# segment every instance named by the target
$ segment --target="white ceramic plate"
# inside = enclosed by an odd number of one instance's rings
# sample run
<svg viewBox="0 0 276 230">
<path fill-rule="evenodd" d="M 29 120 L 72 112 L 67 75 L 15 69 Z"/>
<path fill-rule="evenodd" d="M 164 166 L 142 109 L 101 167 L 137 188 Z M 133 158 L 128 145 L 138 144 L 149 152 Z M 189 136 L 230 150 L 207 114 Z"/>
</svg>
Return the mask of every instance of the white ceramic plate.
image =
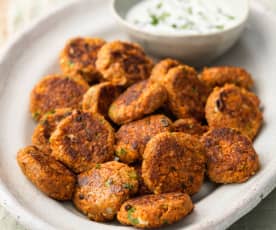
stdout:
<svg viewBox="0 0 276 230">
<path fill-rule="evenodd" d="M 59 203 L 48 198 L 35 188 L 22 174 L 16 163 L 16 154 L 18 149 L 29 144 L 34 125 L 28 110 L 29 94 L 34 85 L 43 75 L 58 71 L 57 61 L 59 52 L 68 38 L 79 35 L 99 36 L 108 40 L 115 39 L 125 39 L 111 18 L 108 6 L 108 1 L 98 0 L 80 0 L 51 14 L 47 17 L 36 23 L 13 41 L 0 60 L 0 162 L 0 199 L 2 204 L 26 226 L 31 229 L 40 230 L 118 229 L 124 229 L 128 228 L 115 223 L 102 224 L 90 221 L 84 216 L 77 212 L 70 203 Z M 265 125 L 255 143 L 256 149 L 260 156 L 262 167 L 261 171 L 245 184 L 221 186 L 216 188 L 205 186 L 205 197 L 197 197 L 195 211 L 184 220 L 170 227 L 172 229 L 206 230 L 223 229 L 227 227 L 258 204 L 275 186 L 276 180 L 276 113 L 275 101 L 276 95 L 276 79 L 275 75 L 276 61 L 275 56 L 276 52 L 275 33 L 276 18 L 265 13 L 256 2 L 251 8 L 251 15 L 245 33 L 238 44 L 216 64 L 242 65 L 252 73 L 256 82 L 256 90 L 262 101 L 264 108 Z"/>
</svg>

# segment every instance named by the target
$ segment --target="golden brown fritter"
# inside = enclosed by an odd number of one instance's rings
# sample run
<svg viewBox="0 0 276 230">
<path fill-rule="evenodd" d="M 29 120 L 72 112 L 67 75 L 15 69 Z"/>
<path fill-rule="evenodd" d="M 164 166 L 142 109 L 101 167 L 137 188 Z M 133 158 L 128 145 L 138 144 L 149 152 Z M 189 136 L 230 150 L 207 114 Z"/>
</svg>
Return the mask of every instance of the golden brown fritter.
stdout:
<svg viewBox="0 0 276 230">
<path fill-rule="evenodd" d="M 60 65 L 62 70 L 65 74 L 72 75 L 80 75 L 90 84 L 97 82 L 101 79 L 101 74 L 96 68 L 96 63 L 98 52 L 105 43 L 105 41 L 99 38 L 78 37 L 76 38 L 70 39 L 67 43 L 65 47 L 61 52 L 60 57 Z"/>
<path fill-rule="evenodd" d="M 98 84 L 91 87 L 86 93 L 83 97 L 82 105 L 82 109 L 84 110 L 88 110 L 94 113 L 98 113 L 102 115 L 107 119 L 108 119 L 108 110 L 112 102 L 120 95 L 121 91 L 120 87 L 114 85 L 108 82 Z"/>
<path fill-rule="evenodd" d="M 101 48 L 98 54 L 98 58 L 96 64 L 97 68 L 101 71 L 104 79 L 113 83 L 121 85 L 128 86 L 139 81 L 149 78 L 153 65 L 152 60 L 145 54 L 143 49 L 138 44 L 119 41 L 115 41 L 108 43 Z"/>
<path fill-rule="evenodd" d="M 42 117 L 39 123 L 36 127 L 33 134 L 32 139 L 32 144 L 39 148 L 43 153 L 47 154 L 51 154 L 51 149 L 49 140 L 51 135 L 56 128 L 59 122 L 66 117 L 72 114 L 72 110 L 70 109 L 58 109 L 49 112 Z"/>
<path fill-rule="evenodd" d="M 154 115 L 147 117 L 140 120 L 128 123 L 120 127 L 120 128 L 115 135 L 116 141 L 115 149 L 115 153 L 119 158 L 123 162 L 127 163 L 131 163 L 137 160 L 141 160 L 146 145 L 149 140 L 154 136 L 159 133 L 171 130 L 170 129 L 170 125 L 172 124 L 171 120 L 164 115 Z"/>
<path fill-rule="evenodd" d="M 137 176 L 134 168 L 128 166 L 124 164 L 115 161 L 111 161 L 103 164 L 99 164 L 94 168 L 88 171 L 81 173 L 78 177 L 78 183 L 73 199 L 75 206 L 92 220 L 103 222 L 113 220 L 120 208 L 124 201 L 130 198 L 129 197 L 137 192 L 138 186 Z"/>
<path fill-rule="evenodd" d="M 88 89 L 89 87 L 87 83 L 79 77 L 70 77 L 63 75 L 50 75 L 45 77 L 36 85 L 32 91 L 30 101 L 30 110 L 34 119 L 38 121 L 45 113 L 50 112 L 56 109 L 61 108 L 80 108 L 80 104 L 82 100 L 84 94 Z"/>
<path fill-rule="evenodd" d="M 193 117 L 200 120 L 204 117 L 204 108 L 207 98 L 207 89 L 203 83 L 197 78 L 197 73 L 194 68 L 184 65 L 180 65 L 182 66 L 175 67 L 169 70 L 168 74 L 165 77 L 162 82 L 163 86 L 166 87 L 168 94 L 168 106 L 169 108 L 177 118 L 188 118 Z"/>
<path fill-rule="evenodd" d="M 167 224 L 172 224 L 180 220 L 189 214 L 193 210 L 194 206 L 191 199 L 188 194 L 180 193 L 169 193 L 165 194 L 153 195 L 148 195 L 128 200 L 123 204 L 118 213 L 117 218 L 121 224 L 130 225 L 140 228 L 157 228 Z"/>
<path fill-rule="evenodd" d="M 156 64 L 152 70 L 151 77 L 150 75 L 150 80 L 154 81 L 155 82 L 162 82 L 165 78 L 170 69 L 171 69 L 178 66 L 182 65 L 181 62 L 178 61 L 173 59 L 168 58 L 163 60 Z"/>
<path fill-rule="evenodd" d="M 135 169 L 137 175 L 138 183 L 139 181 L 139 186 L 138 191 L 136 195 L 138 196 L 149 195 L 147 194 L 152 194 L 152 193 L 148 188 L 144 182 L 143 178 L 142 177 L 142 165 L 139 163 L 134 163 L 136 164 L 132 165 Z"/>
<path fill-rule="evenodd" d="M 247 135 L 250 139 L 254 139 L 260 128 L 263 120 L 261 112 L 259 108 L 259 100 L 257 96 L 251 92 L 248 91 L 243 88 L 240 88 L 234 85 L 228 84 L 221 88 L 215 88 L 214 90 L 208 98 L 205 110 L 206 112 L 206 118 L 210 128 L 225 127 L 234 128 L 239 130 L 242 134 Z"/>
<path fill-rule="evenodd" d="M 252 78 L 250 74 L 244 69 L 239 67 L 222 66 L 220 67 L 214 67 L 204 68 L 203 72 L 199 75 L 200 80 L 204 82 L 211 91 L 214 87 L 221 87 L 228 83 L 229 84 L 234 84 L 240 87 L 247 88 L 245 89 L 250 89 L 252 88 L 254 83 Z"/>
<path fill-rule="evenodd" d="M 117 124 L 124 124 L 132 121 L 137 120 L 153 112 L 163 105 L 167 98 L 167 93 L 164 87 L 157 83 L 153 83 L 147 80 L 134 84 L 130 87 L 113 102 L 109 109 L 109 118 Z"/>
<path fill-rule="evenodd" d="M 142 176 L 148 188 L 156 194 L 171 192 L 184 192 L 192 195 L 199 191 L 203 182 L 205 170 L 205 152 L 203 146 L 200 142 L 197 137 L 182 133 L 174 133 L 164 132 L 153 137 L 147 144 L 143 155 L 142 172 Z"/>
<path fill-rule="evenodd" d="M 114 134 L 113 129 L 109 123 L 100 115 L 85 111 L 85 112 L 76 110 L 69 116 L 61 121 L 52 135 L 50 141 L 53 156 L 58 160 L 64 163 L 69 168 L 75 172 L 78 173 L 88 170 L 93 167 L 98 163 L 103 163 L 112 160 L 114 156 L 113 143 L 114 145 Z"/>
<path fill-rule="evenodd" d="M 17 161 L 22 171 L 29 180 L 40 190 L 48 196 L 54 199 L 63 201 L 67 200 L 71 200 L 75 188 L 76 180 L 75 175 L 72 173 L 63 165 L 50 156 L 46 155 L 42 152 L 35 146 L 29 146 L 19 150 L 17 157 Z"/>
<path fill-rule="evenodd" d="M 258 156 L 255 151 L 253 147 L 252 143 L 247 137 L 240 134 L 237 130 L 226 128 L 217 128 L 212 130 L 211 130 L 202 137 L 202 142 L 206 148 L 207 164 L 207 173 L 209 177 L 213 182 L 220 183 L 241 183 L 247 181 L 251 177 L 258 171 L 260 166 Z"/>
<path fill-rule="evenodd" d="M 208 128 L 207 126 L 202 125 L 196 120 L 192 118 L 188 118 L 184 119 L 181 119 L 177 120 L 172 124 L 171 129 L 172 132 L 181 132 L 200 137 L 201 136 L 206 132 L 207 132 Z"/>
</svg>

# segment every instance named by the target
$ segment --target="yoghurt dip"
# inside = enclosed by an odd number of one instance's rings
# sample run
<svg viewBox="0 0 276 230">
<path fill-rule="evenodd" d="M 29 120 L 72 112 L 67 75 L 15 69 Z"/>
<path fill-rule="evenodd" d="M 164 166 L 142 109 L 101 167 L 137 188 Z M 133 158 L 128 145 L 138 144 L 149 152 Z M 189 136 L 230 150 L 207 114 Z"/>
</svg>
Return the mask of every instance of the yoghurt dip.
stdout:
<svg viewBox="0 0 276 230">
<path fill-rule="evenodd" d="M 143 30 L 149 32 L 153 32 L 157 34 L 175 34 L 179 33 L 183 34 L 203 34 L 221 31 L 233 27 L 239 20 L 238 16 L 231 9 L 231 4 L 225 0 L 144 0 L 132 7 L 126 15 L 126 20 Z"/>
</svg>

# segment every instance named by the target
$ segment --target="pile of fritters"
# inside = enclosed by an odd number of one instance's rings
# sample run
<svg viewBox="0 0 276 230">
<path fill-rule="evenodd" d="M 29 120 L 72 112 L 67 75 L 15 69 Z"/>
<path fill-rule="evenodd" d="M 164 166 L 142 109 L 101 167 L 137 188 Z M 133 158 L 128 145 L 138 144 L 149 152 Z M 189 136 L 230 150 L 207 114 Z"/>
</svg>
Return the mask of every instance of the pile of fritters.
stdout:
<svg viewBox="0 0 276 230">
<path fill-rule="evenodd" d="M 254 82 L 246 70 L 236 67 L 215 67 L 205 68 L 201 73 L 177 60 L 165 59 L 155 65 L 138 44 L 119 41 L 107 42 L 99 38 L 86 38 L 70 39 L 62 51 L 60 57 L 61 74 L 55 74 L 44 77 L 33 89 L 30 100 L 30 110 L 34 119 L 38 124 L 32 136 L 32 145 L 20 150 L 17 157 L 18 162 L 23 172 L 34 185 L 48 196 L 57 200 L 72 200 L 76 208 L 93 220 L 103 222 L 112 220 L 116 217 L 123 224 L 143 228 L 152 228 L 174 223 L 189 214 L 195 208 L 190 197 L 199 191 L 206 176 L 212 181 L 220 184 L 245 182 L 258 171 L 260 167 L 258 157 L 252 145 L 253 140 L 259 131 L 262 123 L 259 98 L 251 91 Z"/>
</svg>

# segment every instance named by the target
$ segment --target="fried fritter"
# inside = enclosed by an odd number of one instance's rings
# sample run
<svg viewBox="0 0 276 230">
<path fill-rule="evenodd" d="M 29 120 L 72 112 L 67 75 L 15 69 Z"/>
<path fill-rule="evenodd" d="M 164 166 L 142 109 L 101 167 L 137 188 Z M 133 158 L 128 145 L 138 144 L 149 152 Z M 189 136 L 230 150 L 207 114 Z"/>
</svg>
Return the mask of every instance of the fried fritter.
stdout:
<svg viewBox="0 0 276 230">
<path fill-rule="evenodd" d="M 258 171 L 260 166 L 258 156 L 255 151 L 253 147 L 252 142 L 247 137 L 240 134 L 237 130 L 226 128 L 217 128 L 212 130 L 211 130 L 202 137 L 202 142 L 206 148 L 207 164 L 207 173 L 209 177 L 213 182 L 220 183 L 241 183 L 247 181 L 251 177 Z"/>
<path fill-rule="evenodd" d="M 132 121 L 137 120 L 153 112 L 163 105 L 167 98 L 167 93 L 165 88 L 161 85 L 157 83 L 153 83 L 147 80 L 145 80 L 135 84 L 130 87 L 114 101 L 111 105 L 109 109 L 109 118 L 117 124 L 124 124 Z"/>
<path fill-rule="evenodd" d="M 56 128 L 59 122 L 66 117 L 72 114 L 72 110 L 70 109 L 58 109 L 50 112 L 44 115 L 41 119 L 39 123 L 36 127 L 33 134 L 32 139 L 32 144 L 38 147 L 43 153 L 47 154 L 51 154 L 51 149 L 49 140 L 51 135 Z"/>
<path fill-rule="evenodd" d="M 97 68 L 101 71 L 104 79 L 111 82 L 115 84 L 121 85 L 128 86 L 139 81 L 149 78 L 153 65 L 152 60 L 145 54 L 143 49 L 138 44 L 119 41 L 114 41 L 109 43 L 108 43 L 101 48 L 98 54 L 98 58 L 96 64 Z"/>
<path fill-rule="evenodd" d="M 24 148 L 19 151 L 17 157 L 17 161 L 22 171 L 29 180 L 40 190 L 48 196 L 54 199 L 63 201 L 67 200 L 71 200 L 73 192 L 75 188 L 76 179 L 74 174 L 72 173 L 63 165 L 50 156 L 47 155 L 40 151 L 37 147 L 33 146 L 29 146 Z"/>
<path fill-rule="evenodd" d="M 162 82 L 163 86 L 166 87 L 168 94 L 168 107 L 177 118 L 188 118 L 193 117 L 200 120 L 204 117 L 204 108 L 207 98 L 207 89 L 203 83 L 197 78 L 197 73 L 194 68 L 185 65 L 181 65 L 170 69 L 165 77 Z"/>
<path fill-rule="evenodd" d="M 140 228 L 155 228 L 160 227 L 166 224 L 172 224 L 178 221 L 186 216 L 193 210 L 194 206 L 191 199 L 188 194 L 180 193 L 169 193 L 165 194 L 153 195 L 148 195 L 128 200 L 123 204 L 118 213 L 117 218 L 121 224 L 130 225 Z"/>
<path fill-rule="evenodd" d="M 112 160 L 114 156 L 114 152 L 113 148 L 114 142 L 114 131 L 110 124 L 100 115 L 92 113 L 88 111 L 80 111 L 76 110 L 69 116 L 61 121 L 52 135 L 50 141 L 53 156 L 58 160 L 64 163 L 69 168 L 75 172 L 79 173 L 90 169 L 98 163 L 103 163 Z"/>
<path fill-rule="evenodd" d="M 105 43 L 105 41 L 99 38 L 78 37 L 69 40 L 60 55 L 60 64 L 61 68 L 65 74 L 72 75 L 80 75 L 90 84 L 97 82 L 101 79 L 101 74 L 96 68 L 96 63 L 98 52 Z"/>
<path fill-rule="evenodd" d="M 148 141 L 154 136 L 159 133 L 171 130 L 170 129 L 170 125 L 172 124 L 171 120 L 164 115 L 153 115 L 137 121 L 128 123 L 120 127 L 120 128 L 115 135 L 116 140 L 115 151 L 116 154 L 122 162 L 129 163 L 142 159 L 143 152 Z"/>
<path fill-rule="evenodd" d="M 260 103 L 258 97 L 254 94 L 242 88 L 232 85 L 228 84 L 221 88 L 215 88 L 209 97 L 205 108 L 206 114 L 206 118 L 210 128 L 225 127 L 238 129 L 240 131 L 245 135 L 247 135 L 251 140 L 255 137 L 259 130 L 261 126 L 263 118 L 262 119 L 262 114 L 259 108 Z"/>
<path fill-rule="evenodd" d="M 184 192 L 192 195 L 199 191 L 203 182 L 205 170 L 205 152 L 203 146 L 200 142 L 197 137 L 182 133 L 174 133 L 164 132 L 153 137 L 147 144 L 143 155 L 142 170 L 142 176 L 148 188 L 156 194 L 171 192 Z"/>
<path fill-rule="evenodd" d="M 91 87 L 86 93 L 83 98 L 82 105 L 83 110 L 88 110 L 94 113 L 98 113 L 102 115 L 107 119 L 108 119 L 108 110 L 112 102 L 120 95 L 121 91 L 120 87 L 114 85 L 108 82 L 98 84 Z"/>
<path fill-rule="evenodd" d="M 103 222 L 113 220 L 120 208 L 124 201 L 130 198 L 129 197 L 137 192 L 138 186 L 137 176 L 134 169 L 124 164 L 115 161 L 111 161 L 103 164 L 98 164 L 92 169 L 88 171 L 81 173 L 78 177 L 78 182 L 73 199 L 75 206 L 92 220 Z"/>
<path fill-rule="evenodd" d="M 238 67 L 222 66 L 220 67 L 214 67 L 204 68 L 203 72 L 199 75 L 200 80 L 204 82 L 211 91 L 215 87 L 221 87 L 225 85 L 226 84 L 234 84 L 240 87 L 247 88 L 245 89 L 250 89 L 252 88 L 254 83 L 252 77 L 245 69 Z"/>
<path fill-rule="evenodd" d="M 151 77 L 150 75 L 150 80 L 153 80 L 151 81 L 162 83 L 163 80 L 165 80 L 165 78 L 170 69 L 171 69 L 178 66 L 183 65 L 178 61 L 173 59 L 167 58 L 162 60 L 158 63 L 156 64 L 152 70 Z"/>
<path fill-rule="evenodd" d="M 45 114 L 59 108 L 70 108 L 75 109 L 80 108 L 82 99 L 84 94 L 89 88 L 88 84 L 80 77 L 70 77 L 63 75 L 50 75 L 45 77 L 36 85 L 32 91 L 30 101 L 30 110 L 34 119 L 38 121 Z"/>
<path fill-rule="evenodd" d="M 186 133 L 200 137 L 201 136 L 206 132 L 207 132 L 208 128 L 207 126 L 202 125 L 196 120 L 192 118 L 187 118 L 185 119 L 180 119 L 174 122 L 171 127 L 171 131 L 174 132 L 181 132 Z"/>
</svg>

